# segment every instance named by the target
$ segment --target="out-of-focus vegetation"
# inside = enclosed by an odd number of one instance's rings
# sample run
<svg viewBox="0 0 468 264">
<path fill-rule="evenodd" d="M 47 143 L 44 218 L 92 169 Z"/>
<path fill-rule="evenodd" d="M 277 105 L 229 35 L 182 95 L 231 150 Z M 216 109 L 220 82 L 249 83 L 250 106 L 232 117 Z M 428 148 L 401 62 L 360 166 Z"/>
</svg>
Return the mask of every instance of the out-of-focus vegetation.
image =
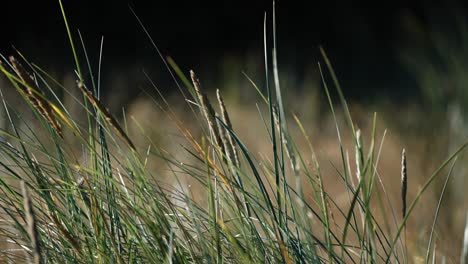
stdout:
<svg viewBox="0 0 468 264">
<path fill-rule="evenodd" d="M 427 143 L 423 155 L 443 156 L 453 151 L 468 138 L 468 120 L 467 116 L 468 110 L 467 106 L 468 98 L 468 81 L 466 73 L 468 69 L 468 22 L 462 13 L 453 8 L 450 18 L 438 16 L 433 12 L 428 14 L 429 20 L 426 26 L 421 21 L 409 15 L 403 18 L 406 40 L 398 51 L 402 64 L 416 81 L 420 95 L 419 99 L 418 121 L 413 120 L 417 134 L 422 136 Z M 452 227 L 464 223 L 468 200 L 465 190 L 468 185 L 466 179 L 466 166 L 462 165 L 454 168 L 454 176 L 447 193 L 446 205 L 443 210 L 448 226 Z M 460 163 L 466 164 L 466 155 L 460 155 Z"/>
</svg>

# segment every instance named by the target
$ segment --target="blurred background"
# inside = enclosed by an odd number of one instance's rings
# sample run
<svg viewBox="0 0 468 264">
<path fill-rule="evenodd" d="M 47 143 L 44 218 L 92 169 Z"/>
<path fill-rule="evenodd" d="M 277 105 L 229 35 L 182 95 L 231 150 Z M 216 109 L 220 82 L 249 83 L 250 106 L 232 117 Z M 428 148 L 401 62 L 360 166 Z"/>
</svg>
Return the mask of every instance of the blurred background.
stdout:
<svg viewBox="0 0 468 264">
<path fill-rule="evenodd" d="M 347 96 L 364 100 L 377 96 L 387 96 L 400 100 L 411 100 L 418 94 L 416 78 L 407 68 L 401 57 L 412 47 L 422 54 L 426 49 L 437 60 L 433 44 L 437 33 L 454 45 L 463 46 L 463 26 L 467 11 L 465 5 L 452 1 L 429 2 L 425 1 L 392 1 L 388 3 L 373 3 L 369 1 L 333 1 L 277 1 L 277 17 L 279 57 L 283 70 L 291 70 L 300 83 L 309 76 L 319 57 L 317 46 L 324 46 L 332 59 L 341 81 L 347 89 Z M 263 60 L 263 21 L 265 12 L 271 15 L 272 1 L 164 1 L 145 1 L 115 0 L 111 5 L 102 1 L 83 1 L 63 0 L 72 26 L 81 31 L 91 58 L 97 60 L 101 36 L 104 36 L 103 71 L 107 72 L 137 68 L 147 68 L 157 72 L 164 72 L 162 64 L 131 11 L 130 7 L 134 9 L 149 31 L 164 55 L 171 55 L 182 68 L 208 68 L 213 78 L 222 79 L 229 67 L 245 68 L 245 62 Z M 43 65 L 51 65 L 57 72 L 70 70 L 72 60 L 58 1 L 31 1 L 26 4 L 11 1 L 3 6 L 2 19 L 6 26 L 2 28 L 1 45 L 2 53 L 12 52 L 12 45 Z M 164 75 L 159 82 L 167 81 Z"/>
<path fill-rule="evenodd" d="M 379 171 L 393 193 L 392 198 L 399 204 L 400 150 L 405 147 L 409 157 L 410 200 L 435 168 L 468 139 L 468 6 L 461 1 L 392 1 L 381 3 L 366 1 L 278 1 L 276 8 L 279 72 L 287 109 L 300 117 L 325 162 L 340 163 L 336 135 L 321 83 L 317 62 L 322 61 L 318 47 L 322 45 L 329 55 L 350 105 L 354 120 L 364 133 L 364 141 L 369 144 L 373 112 L 378 114 L 378 138 L 387 130 Z M 184 72 L 194 69 L 211 97 L 218 87 L 225 96 L 233 116 L 233 123 L 247 143 L 251 143 L 256 152 L 268 151 L 267 139 L 263 145 L 257 139 L 267 137 L 250 126 L 257 123 L 259 131 L 264 128 L 254 103 L 261 101 L 244 72 L 264 91 L 263 23 L 265 12 L 271 30 L 272 1 L 144 1 L 116 0 L 111 2 L 62 0 L 78 47 L 80 30 L 92 66 L 97 73 L 101 38 L 104 37 L 101 84 L 103 101 L 117 117 L 122 117 L 122 107 L 150 131 L 152 136 L 164 144 L 171 145 L 163 137 L 172 134 L 167 116 L 160 114 L 147 95 L 155 92 L 144 72 L 149 76 L 180 113 L 188 126 L 197 129 L 198 125 L 190 123 L 191 118 L 184 115 L 186 109 L 175 84 L 159 56 L 131 11 L 133 9 L 145 26 L 163 55 L 172 57 Z M 0 54 L 9 55 L 17 48 L 30 60 L 41 66 L 73 92 L 74 84 L 73 72 L 74 64 L 58 1 L 2 2 L 2 33 L 0 37 Z M 455 241 L 461 245 L 462 233 L 468 204 L 466 172 L 468 160 L 461 155 L 444 201 L 438 230 L 441 241 Z M 409 223 L 414 227 L 427 226 L 425 230 L 415 229 L 413 235 L 422 239 L 427 237 L 444 178 L 440 177 L 418 209 L 422 213 Z M 456 256 L 460 248 L 441 243 L 441 251 Z M 72 108 L 80 108 L 64 95 L 64 101 Z M 301 137 L 296 126 L 290 121 L 291 131 Z M 3 81 L 0 88 L 6 90 L 11 87 Z M 18 100 L 11 89 L 11 100 Z M 350 149 L 350 157 L 354 157 L 354 150 Z M 332 166 L 327 170 L 333 174 Z"/>
</svg>

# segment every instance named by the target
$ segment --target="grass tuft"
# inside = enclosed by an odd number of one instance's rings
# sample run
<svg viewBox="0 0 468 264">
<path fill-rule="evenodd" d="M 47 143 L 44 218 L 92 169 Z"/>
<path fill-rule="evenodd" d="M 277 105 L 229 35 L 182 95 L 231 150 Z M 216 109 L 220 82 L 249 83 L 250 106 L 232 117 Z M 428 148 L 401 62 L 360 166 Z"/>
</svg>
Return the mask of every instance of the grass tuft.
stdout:
<svg viewBox="0 0 468 264">
<path fill-rule="evenodd" d="M 338 78 L 324 49 L 320 48 L 327 71 L 318 66 L 336 132 L 333 144 L 339 156 L 339 164 L 325 161 L 321 151 L 315 151 L 315 142 L 298 114 L 291 115 L 281 89 L 276 37 L 276 18 L 273 13 L 273 46 L 268 47 L 269 29 L 267 15 L 264 22 L 265 82 L 258 85 L 244 74 L 258 93 L 261 103 L 256 106 L 266 131 L 256 131 L 260 124 L 246 123 L 241 128 L 255 132 L 256 140 L 268 144 L 268 151 L 260 153 L 238 132 L 242 132 L 231 119 L 220 91 L 216 91 L 220 115 L 213 107 L 194 72 L 188 78 L 170 57 L 166 61 L 150 38 L 180 90 L 186 108 L 193 110 L 179 115 L 176 110 L 156 87 L 148 74 L 144 73 L 164 103 L 153 100 L 177 131 L 168 136 L 171 140 L 162 143 L 144 129 L 136 118 L 122 126 L 100 100 L 100 72 L 96 78 L 79 32 L 85 60 L 78 56 L 61 1 L 59 1 L 76 66 L 77 89 L 83 94 L 82 99 L 74 98 L 82 107 L 79 114 L 87 117 L 85 121 L 75 120 L 59 97 L 49 100 L 39 87 L 50 87 L 49 82 L 63 86 L 38 66 L 22 58 L 35 74 L 29 74 L 16 59 L 1 57 L 0 71 L 22 96 L 37 120 L 26 119 L 14 105 L 10 105 L 0 92 L 9 127 L 1 129 L 0 152 L 0 261 L 49 263 L 406 263 L 419 256 L 407 248 L 406 227 L 419 201 L 435 180 L 468 145 L 462 145 L 434 171 L 410 202 L 407 197 L 408 187 L 405 149 L 402 154 L 401 189 L 402 219 L 398 222 L 392 202 L 393 194 L 387 191 L 379 166 L 386 130 L 378 145 L 377 114 L 372 115 L 372 130 L 369 136 L 355 124 Z M 437 237 L 433 236 L 445 186 L 436 210 L 426 254 L 426 263 L 431 255 L 435 261 Z M 461 263 L 466 260 L 468 230 L 465 226 L 465 239 L 462 249 Z M 85 78 L 79 61 L 84 61 L 90 74 Z M 294 132 L 299 130 L 306 143 L 303 147 Z M 186 119 L 192 119 L 199 129 L 190 127 Z M 338 95 L 338 104 L 334 102 L 332 88 Z M 355 152 L 355 161 L 349 154 L 348 147 Z M 346 126 L 341 125 L 340 117 L 344 117 Z M 177 76 L 186 87 L 179 86 Z M 328 86 L 327 75 L 334 85 Z M 292 116 L 295 122 L 287 124 Z M 404 244 L 401 234 L 405 230 Z M 335 194 L 338 188 L 343 195 Z M 452 164 L 446 183 L 452 172 Z M 149 166 L 154 161 L 157 166 Z"/>
</svg>

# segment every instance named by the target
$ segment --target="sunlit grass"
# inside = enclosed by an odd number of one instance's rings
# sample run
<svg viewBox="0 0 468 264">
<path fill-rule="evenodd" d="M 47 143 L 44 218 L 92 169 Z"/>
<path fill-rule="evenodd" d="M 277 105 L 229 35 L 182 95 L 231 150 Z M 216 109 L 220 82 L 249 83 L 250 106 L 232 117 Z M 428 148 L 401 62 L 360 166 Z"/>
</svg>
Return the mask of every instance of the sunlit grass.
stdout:
<svg viewBox="0 0 468 264">
<path fill-rule="evenodd" d="M 201 135 L 189 130 L 163 96 L 156 103 L 179 130 L 181 142 L 169 142 L 180 147 L 193 158 L 189 161 L 181 160 L 148 137 L 148 142 L 136 144 L 127 131 L 129 119 L 119 122 L 105 107 L 99 99 L 99 74 L 94 75 L 82 38 L 85 65 L 81 61 L 62 5 L 61 8 L 76 64 L 77 87 L 84 97 L 74 99 L 80 102 L 87 121 L 84 125 L 75 121 L 50 87 L 59 83 L 42 69 L 18 54 L 24 67 L 20 71 L 14 60 L 2 57 L 1 72 L 24 99 L 24 106 L 12 106 L 1 96 L 11 130 L 2 129 L 3 138 L 0 142 L 0 166 L 3 175 L 0 179 L 0 217 L 1 259 L 15 262 L 28 261 L 38 263 L 244 263 L 408 263 L 419 257 L 408 251 L 405 229 L 408 219 L 414 214 L 415 206 L 434 180 L 440 176 L 467 144 L 462 145 L 433 172 L 411 202 L 403 194 L 401 204 L 391 204 L 379 174 L 378 165 L 385 135 L 377 135 L 377 115 L 373 116 L 370 146 L 364 146 L 361 131 L 356 128 L 337 76 L 325 51 L 321 49 L 323 63 L 318 65 L 330 111 L 335 121 L 337 143 L 342 162 L 335 167 L 335 174 L 340 180 L 348 199 L 345 205 L 339 204 L 324 183 L 325 177 L 311 138 L 297 115 L 291 116 L 283 102 L 276 53 L 276 31 L 273 26 L 273 46 L 268 43 L 268 20 L 265 16 L 265 73 L 265 85 L 257 85 L 248 77 L 262 102 L 258 109 L 270 151 L 257 156 L 236 132 L 236 124 L 228 122 L 229 108 L 223 105 L 220 112 L 204 93 L 203 82 L 192 72 L 190 80 L 171 58 L 166 64 L 176 80 L 186 86 L 179 88 L 191 111 L 187 112 L 203 130 Z M 170 187 L 158 180 L 158 171 L 148 171 L 147 164 L 148 158 L 159 159 L 177 183 Z M 289 131 L 290 127 L 299 128 L 312 155 L 304 155 Z M 15 110 L 30 107 L 42 127 L 34 127 Z M 337 93 L 346 124 L 339 123 L 331 88 Z M 350 157 L 343 145 L 344 134 L 350 135 L 355 158 Z M 183 176 L 193 178 L 201 186 L 194 190 L 178 179 Z M 429 241 L 424 261 L 429 262 L 435 255 L 435 246 Z M 409 204 L 403 215 L 399 213 L 403 203 Z M 82 75 L 86 66 L 91 79 Z M 356 172 L 351 170 L 351 162 L 355 163 Z M 411 181 L 411 171 L 406 178 Z"/>
</svg>

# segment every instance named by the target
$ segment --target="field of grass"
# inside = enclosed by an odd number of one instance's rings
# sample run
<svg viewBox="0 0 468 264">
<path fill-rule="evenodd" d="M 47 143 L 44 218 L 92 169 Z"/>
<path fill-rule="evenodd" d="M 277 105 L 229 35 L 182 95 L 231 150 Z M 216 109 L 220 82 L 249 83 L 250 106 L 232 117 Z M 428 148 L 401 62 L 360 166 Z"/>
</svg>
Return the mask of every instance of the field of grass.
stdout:
<svg viewBox="0 0 468 264">
<path fill-rule="evenodd" d="M 8 82 L 0 86 L 4 126 L 1 130 L 0 151 L 0 261 L 12 263 L 439 263 L 466 263 L 468 251 L 468 229 L 465 225 L 464 203 L 458 206 L 449 183 L 468 142 L 458 145 L 445 157 L 428 151 L 427 144 L 416 135 L 402 134 L 394 111 L 383 111 L 382 117 L 357 105 L 348 105 L 336 75 L 325 51 L 321 49 L 322 58 L 317 66 L 324 96 L 301 100 L 288 95 L 282 90 L 276 54 L 275 29 L 265 24 L 265 71 L 245 76 L 255 99 L 249 104 L 223 97 L 223 90 L 207 95 L 202 76 L 181 69 L 169 58 L 164 60 L 179 89 L 178 94 L 167 98 L 158 89 L 150 75 L 146 76 L 157 97 L 148 96 L 140 99 L 123 111 L 122 118 L 109 111 L 101 100 L 100 67 L 91 65 L 82 39 L 69 26 L 62 10 L 75 62 L 75 86 L 63 85 L 19 52 L 11 57 L 1 57 L 0 73 Z M 273 43 L 267 42 L 269 34 L 273 35 Z M 10 96 L 13 89 L 17 98 Z"/>
</svg>

